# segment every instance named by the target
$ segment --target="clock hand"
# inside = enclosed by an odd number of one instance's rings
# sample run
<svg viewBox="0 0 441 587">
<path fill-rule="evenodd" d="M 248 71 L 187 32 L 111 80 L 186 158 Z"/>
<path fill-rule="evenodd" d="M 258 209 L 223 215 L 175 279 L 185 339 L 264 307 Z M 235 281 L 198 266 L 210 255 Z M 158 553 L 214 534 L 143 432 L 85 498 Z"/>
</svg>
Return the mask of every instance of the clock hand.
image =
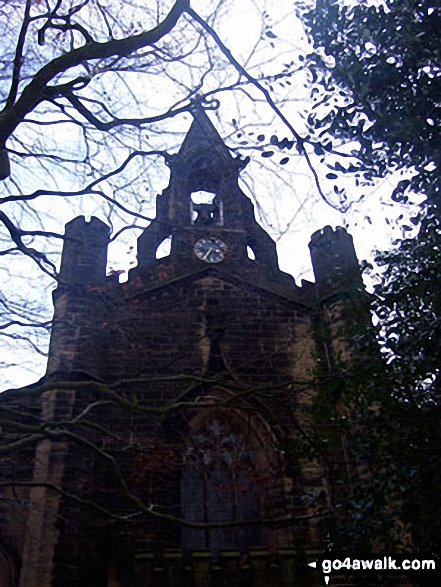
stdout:
<svg viewBox="0 0 441 587">
<path fill-rule="evenodd" d="M 207 251 L 202 257 L 202 261 L 203 260 L 205 261 L 212 251 L 213 249 L 210 247 Z"/>
</svg>

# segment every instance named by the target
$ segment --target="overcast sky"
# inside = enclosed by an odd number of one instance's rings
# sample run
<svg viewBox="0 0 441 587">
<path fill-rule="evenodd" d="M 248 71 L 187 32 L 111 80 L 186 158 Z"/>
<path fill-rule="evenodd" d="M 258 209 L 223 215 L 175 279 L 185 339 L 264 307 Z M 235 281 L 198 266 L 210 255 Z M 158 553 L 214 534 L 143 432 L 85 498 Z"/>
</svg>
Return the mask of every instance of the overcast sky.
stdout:
<svg viewBox="0 0 441 587">
<path fill-rule="evenodd" d="M 316 158 L 313 163 L 321 181 L 321 187 L 332 207 L 321 198 L 305 159 L 293 150 L 265 158 L 259 156 L 257 136 L 264 134 L 266 144 L 272 134 L 290 138 L 289 131 L 277 117 L 256 89 L 247 87 L 246 91 L 218 93 L 220 108 L 208 113 L 227 145 L 236 148 L 244 156 L 251 155 L 251 162 L 241 176 L 243 189 L 255 203 L 259 221 L 277 242 L 280 266 L 297 279 L 313 279 L 307 246 L 312 233 L 328 224 L 346 226 L 353 236 L 359 260 L 370 259 L 375 248 L 386 249 L 393 240 L 403 235 L 395 219 L 402 213 L 395 204 L 390 206 L 390 195 L 397 178 L 389 178 L 362 189 L 339 178 L 339 187 L 346 187 L 349 195 L 346 205 L 342 205 L 334 189 L 335 182 L 325 179 L 329 169 Z M 276 0 L 223 0 L 214 27 L 233 55 L 255 77 L 277 75 L 290 62 L 292 75 L 266 86 L 284 114 L 300 135 L 306 136 L 305 120 L 311 108 L 316 106 L 311 100 L 307 73 L 302 64 L 302 57 L 310 51 L 302 26 L 292 10 L 293 3 Z M 41 274 L 31 261 L 16 254 L 12 263 L 1 267 L 2 291 L 19 306 L 26 306 L 27 313 L 44 320 L 51 317 L 51 292 L 55 284 Z M 149 86 L 143 74 L 127 74 L 127 82 L 110 75 L 95 91 L 108 94 L 122 116 L 133 111 L 134 105 L 143 113 L 162 110 L 164 101 L 173 97 L 172 77 L 156 75 Z M 128 215 L 115 216 L 108 204 L 96 197 L 57 198 L 45 197 L 39 199 L 39 211 L 44 210 L 44 229 L 62 233 L 64 223 L 79 214 L 96 215 L 104 220 L 111 218 L 113 233 L 135 220 Z M 11 340 L 0 361 L 3 375 L 3 387 L 20 386 L 34 381 L 44 373 L 45 359 L 30 343 Z M 47 176 L 45 168 L 32 164 L 32 160 L 18 170 L 13 168 L 12 180 L 0 187 L 5 195 L 16 189 L 17 182 L 25 194 L 49 183 L 61 190 L 81 188 L 85 178 L 65 171 L 61 166 L 53 167 Z M 154 217 L 154 195 L 162 191 L 168 182 L 168 169 L 159 159 L 148 167 L 144 177 L 129 187 L 103 182 L 100 187 L 111 196 L 117 190 L 128 203 L 132 202 L 131 189 L 141 203 L 139 210 L 146 216 Z M 43 132 L 45 143 L 56 153 L 79 155 L 82 131 L 77 125 L 65 124 L 55 128 L 22 125 L 17 136 L 24 141 L 38 140 L 33 136 Z M 152 132 L 147 128 L 139 141 L 147 139 L 151 148 L 167 148 L 176 152 L 191 122 L 191 115 L 185 114 L 174 118 Z M 136 239 L 141 230 L 135 229 L 124 233 L 109 248 L 109 269 L 124 270 L 135 263 Z M 208 76 L 203 90 L 211 89 L 222 75 L 225 83 L 238 77 L 233 68 L 225 65 L 221 54 L 213 52 L 219 63 L 216 79 Z M 119 146 L 116 142 L 111 150 L 97 150 L 93 157 L 104 166 L 116 167 Z M 193 0 L 192 5 L 204 17 L 210 14 L 212 3 L 205 0 Z M 40 329 L 33 340 L 40 349 L 47 350 L 47 338 Z M 32 213 L 22 208 L 27 229 L 39 226 Z M 48 244 L 50 253 L 60 252 L 60 241 L 53 240 Z M 149 182 L 144 201 L 140 195 L 143 183 Z M 281 167 L 279 162 L 287 154 L 289 162 Z M 235 131 L 233 121 L 237 120 L 240 133 Z M 43 108 L 39 116 L 48 116 Z M 33 246 L 43 244 L 36 239 Z M 135 222 L 142 227 L 147 222 Z M 0 257 L 3 262 L 11 257 Z"/>
</svg>

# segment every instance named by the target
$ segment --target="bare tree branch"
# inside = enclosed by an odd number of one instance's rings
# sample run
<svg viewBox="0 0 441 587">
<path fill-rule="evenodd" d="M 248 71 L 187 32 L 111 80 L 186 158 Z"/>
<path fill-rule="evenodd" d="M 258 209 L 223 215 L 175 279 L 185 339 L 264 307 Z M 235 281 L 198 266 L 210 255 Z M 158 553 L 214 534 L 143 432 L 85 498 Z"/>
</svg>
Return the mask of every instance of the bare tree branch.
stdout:
<svg viewBox="0 0 441 587">
<path fill-rule="evenodd" d="M 157 43 L 163 37 L 172 31 L 178 20 L 189 5 L 189 0 L 177 0 L 169 13 L 161 23 L 151 30 L 122 39 L 115 39 L 105 42 L 91 42 L 53 59 L 36 73 L 31 81 L 25 88 L 15 104 L 4 108 L 0 116 L 0 145 L 5 145 L 7 139 L 24 119 L 45 97 L 49 82 L 58 75 L 89 60 L 102 59 L 116 55 L 126 56 L 141 48 Z"/>
</svg>

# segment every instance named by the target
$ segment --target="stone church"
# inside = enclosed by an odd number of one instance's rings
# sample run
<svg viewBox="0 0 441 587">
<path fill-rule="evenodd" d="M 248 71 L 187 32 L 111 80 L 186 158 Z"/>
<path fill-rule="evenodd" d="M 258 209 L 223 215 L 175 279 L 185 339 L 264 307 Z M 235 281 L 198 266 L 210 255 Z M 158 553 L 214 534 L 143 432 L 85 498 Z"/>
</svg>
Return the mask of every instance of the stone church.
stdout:
<svg viewBox="0 0 441 587">
<path fill-rule="evenodd" d="M 156 217 L 138 238 L 138 266 L 131 270 L 127 284 L 105 274 L 109 227 L 97 218 L 77 217 L 67 224 L 58 287 L 54 293 L 54 318 L 46 377 L 30 388 L 0 395 L 0 412 L 4 427 L 0 491 L 0 587 L 202 587 L 230 585 L 303 587 L 324 584 L 322 575 L 306 565 L 324 547 L 333 523 L 332 506 L 350 471 L 343 440 L 333 428 L 331 416 L 338 400 L 321 389 L 319 373 L 334 371 L 342 360 L 350 360 L 351 348 L 348 335 L 354 314 L 350 293 L 363 287 L 351 236 L 342 228 L 327 227 L 312 236 L 310 248 L 315 281 L 300 284 L 279 269 L 275 242 L 256 220 L 253 204 L 239 187 L 238 177 L 247 161 L 231 155 L 204 110 L 197 108 L 189 131 L 178 153 L 169 157 L 170 183 L 156 201 Z M 171 240 L 170 254 L 157 260 L 157 249 L 165 239 Z"/>
</svg>

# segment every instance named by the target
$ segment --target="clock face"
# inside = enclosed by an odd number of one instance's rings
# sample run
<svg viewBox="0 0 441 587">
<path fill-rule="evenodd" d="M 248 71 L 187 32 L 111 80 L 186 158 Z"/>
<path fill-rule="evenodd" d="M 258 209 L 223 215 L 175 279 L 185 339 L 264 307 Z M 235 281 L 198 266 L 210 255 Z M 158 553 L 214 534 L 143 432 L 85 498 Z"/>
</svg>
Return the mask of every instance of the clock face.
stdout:
<svg viewBox="0 0 441 587">
<path fill-rule="evenodd" d="M 226 254 L 227 248 L 226 244 L 218 238 L 210 237 L 203 237 L 196 242 L 194 246 L 194 252 L 198 258 L 208 263 L 218 263 L 224 260 Z"/>
</svg>

